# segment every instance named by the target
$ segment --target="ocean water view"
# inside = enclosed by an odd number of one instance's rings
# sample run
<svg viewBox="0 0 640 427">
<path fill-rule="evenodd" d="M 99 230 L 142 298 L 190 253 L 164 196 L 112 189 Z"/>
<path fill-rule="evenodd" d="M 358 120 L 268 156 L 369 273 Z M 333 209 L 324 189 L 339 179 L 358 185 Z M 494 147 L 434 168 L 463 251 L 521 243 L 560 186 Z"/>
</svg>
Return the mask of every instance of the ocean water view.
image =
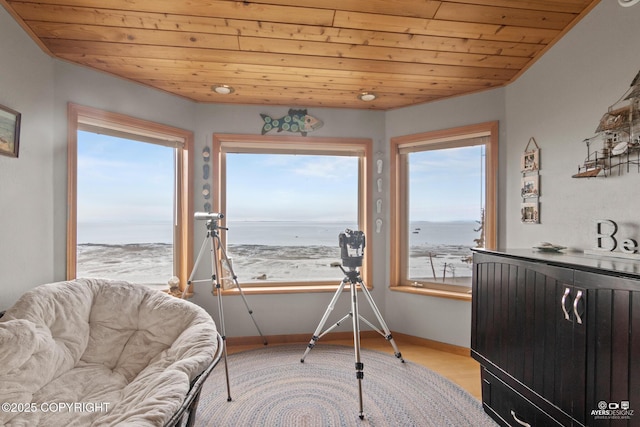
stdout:
<svg viewBox="0 0 640 427">
<path fill-rule="evenodd" d="M 479 224 L 475 221 L 463 221 L 441 222 L 416 221 L 411 223 L 409 231 L 409 278 L 418 281 L 422 280 L 439 281 L 444 282 L 447 278 L 449 284 L 458 284 L 465 286 L 470 286 L 470 280 L 463 280 L 457 283 L 452 279 L 468 278 L 472 277 L 471 248 L 478 246 L 474 240 L 480 237 Z"/>
<path fill-rule="evenodd" d="M 232 260 L 233 267 L 240 283 L 258 283 L 278 281 L 341 280 L 344 275 L 339 269 L 330 267 L 332 263 L 341 261 L 338 235 L 347 228 L 356 229 L 356 224 L 346 222 L 241 221 L 228 221 L 228 230 L 219 231 L 227 237 L 227 254 Z M 134 223 L 78 223 L 78 277 L 101 277 L 118 278 L 144 284 L 166 284 L 172 275 L 173 252 L 171 223 L 156 222 Z M 476 221 L 436 222 L 419 221 L 411 224 L 409 240 L 410 248 L 409 277 L 417 279 L 437 277 L 471 277 L 471 265 L 466 260 L 479 235 Z M 196 252 L 206 235 L 205 221 L 194 221 Z"/>
</svg>

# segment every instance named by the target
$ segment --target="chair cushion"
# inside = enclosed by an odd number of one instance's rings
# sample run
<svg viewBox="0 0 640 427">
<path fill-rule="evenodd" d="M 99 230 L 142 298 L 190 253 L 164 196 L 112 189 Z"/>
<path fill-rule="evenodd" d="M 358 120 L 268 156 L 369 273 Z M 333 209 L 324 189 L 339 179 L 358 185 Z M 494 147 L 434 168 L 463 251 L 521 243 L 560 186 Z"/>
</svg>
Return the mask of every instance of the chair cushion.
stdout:
<svg viewBox="0 0 640 427">
<path fill-rule="evenodd" d="M 83 403 L 104 403 L 100 410 L 95 410 L 46 412 L 42 410 L 30 413 L 0 412 L 0 423 L 25 421 L 30 425 L 89 425 L 93 422 L 102 425 L 135 420 L 139 424 L 162 425 L 180 406 L 192 380 L 211 362 L 217 346 L 215 323 L 203 309 L 191 303 L 145 287 L 124 282 L 99 279 L 79 279 L 38 286 L 24 295 L 0 319 L 0 348 L 13 348 L 13 352 L 0 352 L 0 401 L 5 402 L 45 404 L 52 402 Z"/>
</svg>

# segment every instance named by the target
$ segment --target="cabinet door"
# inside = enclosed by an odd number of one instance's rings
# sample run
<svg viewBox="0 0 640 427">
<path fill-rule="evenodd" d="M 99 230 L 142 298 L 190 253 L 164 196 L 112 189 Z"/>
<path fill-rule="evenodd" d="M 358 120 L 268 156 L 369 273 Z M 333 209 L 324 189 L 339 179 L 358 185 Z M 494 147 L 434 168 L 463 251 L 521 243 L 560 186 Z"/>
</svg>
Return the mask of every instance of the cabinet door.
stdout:
<svg viewBox="0 0 640 427">
<path fill-rule="evenodd" d="M 582 423 L 591 426 L 631 426 L 640 425 L 640 289 L 640 284 L 634 280 L 583 272 L 576 272 L 576 282 L 588 288 L 589 301 L 587 312 L 589 319 L 587 332 L 589 339 L 587 350 L 586 372 L 587 378 L 586 391 L 582 405 L 583 414 Z M 603 409 L 612 412 L 608 415 L 596 412 Z"/>
<path fill-rule="evenodd" d="M 562 284 L 559 288 L 561 295 L 557 295 L 556 301 L 559 305 L 561 314 L 557 319 L 556 352 L 556 357 L 561 361 L 556 367 L 555 389 L 553 399 L 559 407 L 582 425 L 584 425 L 584 393 L 586 385 L 586 357 L 587 323 L 594 320 L 587 312 L 587 292 L 584 288 Z"/>
<path fill-rule="evenodd" d="M 574 396 L 584 394 L 585 348 L 584 327 L 576 322 L 573 304 L 580 290 L 582 293 L 576 307 L 583 320 L 586 297 L 583 290 L 573 286 L 573 270 L 539 264 L 486 256 L 478 258 L 475 268 L 473 312 L 472 349 L 482 364 L 495 367 L 526 386 L 568 416 L 572 414 Z M 569 318 L 565 316 L 565 308 Z M 567 288 L 569 292 L 565 298 Z"/>
</svg>

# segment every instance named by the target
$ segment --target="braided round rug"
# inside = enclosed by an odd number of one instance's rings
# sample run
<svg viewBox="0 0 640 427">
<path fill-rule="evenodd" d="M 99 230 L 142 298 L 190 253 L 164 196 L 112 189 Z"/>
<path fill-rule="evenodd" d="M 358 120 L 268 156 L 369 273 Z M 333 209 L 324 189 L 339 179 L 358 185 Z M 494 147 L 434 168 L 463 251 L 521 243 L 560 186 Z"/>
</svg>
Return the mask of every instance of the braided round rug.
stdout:
<svg viewBox="0 0 640 427">
<path fill-rule="evenodd" d="M 196 426 L 247 427 L 265 426 L 272 427 L 387 426 L 451 427 L 478 426 L 497 426 L 483 410 L 480 402 L 460 387 L 435 372 L 409 361 L 403 363 L 391 354 L 365 349 L 361 349 L 361 361 L 364 365 L 362 384 L 364 420 L 359 418 L 359 400 L 353 347 L 318 343 L 306 356 L 304 363 L 299 362 L 307 348 L 304 344 L 273 346 L 237 353 L 227 357 L 232 401 L 228 401 L 223 359 L 204 383 L 196 415 Z"/>
</svg>

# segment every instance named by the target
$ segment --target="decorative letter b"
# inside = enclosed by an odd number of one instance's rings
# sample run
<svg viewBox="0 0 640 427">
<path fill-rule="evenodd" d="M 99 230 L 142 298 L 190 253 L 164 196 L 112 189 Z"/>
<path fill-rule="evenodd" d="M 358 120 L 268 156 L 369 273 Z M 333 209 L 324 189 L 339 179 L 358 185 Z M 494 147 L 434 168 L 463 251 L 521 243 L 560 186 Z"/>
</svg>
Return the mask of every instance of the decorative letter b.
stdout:
<svg viewBox="0 0 640 427">
<path fill-rule="evenodd" d="M 614 251 L 617 246 L 617 242 L 614 237 L 618 229 L 617 225 L 614 221 L 610 220 L 596 220 L 596 249 L 604 251 Z"/>
</svg>

